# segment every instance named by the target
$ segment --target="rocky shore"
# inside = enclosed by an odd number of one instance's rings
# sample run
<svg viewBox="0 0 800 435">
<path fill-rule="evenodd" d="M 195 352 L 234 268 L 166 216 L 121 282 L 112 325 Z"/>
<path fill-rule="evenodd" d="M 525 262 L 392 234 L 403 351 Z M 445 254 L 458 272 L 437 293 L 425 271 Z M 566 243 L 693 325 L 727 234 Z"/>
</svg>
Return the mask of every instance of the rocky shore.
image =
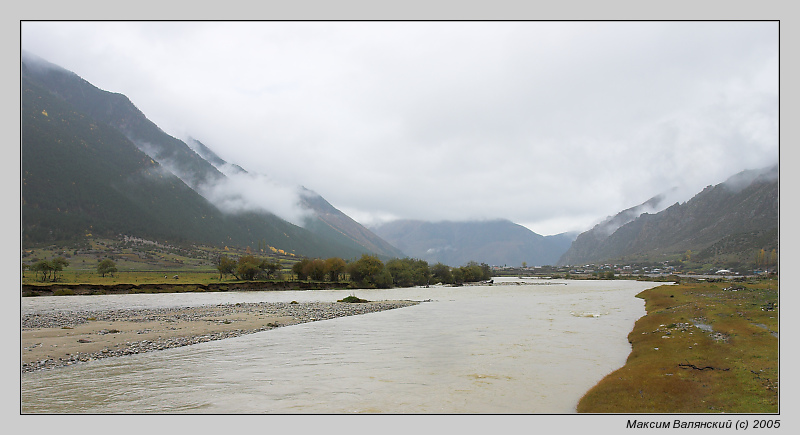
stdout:
<svg viewBox="0 0 800 435">
<path fill-rule="evenodd" d="M 143 353 L 239 336 L 290 325 L 362 314 L 416 305 L 417 301 L 381 301 L 362 303 L 326 302 L 286 303 L 243 303 L 196 307 L 57 312 L 28 314 L 21 317 L 21 372 L 26 373 L 38 370 L 55 368 L 98 359 Z"/>
</svg>

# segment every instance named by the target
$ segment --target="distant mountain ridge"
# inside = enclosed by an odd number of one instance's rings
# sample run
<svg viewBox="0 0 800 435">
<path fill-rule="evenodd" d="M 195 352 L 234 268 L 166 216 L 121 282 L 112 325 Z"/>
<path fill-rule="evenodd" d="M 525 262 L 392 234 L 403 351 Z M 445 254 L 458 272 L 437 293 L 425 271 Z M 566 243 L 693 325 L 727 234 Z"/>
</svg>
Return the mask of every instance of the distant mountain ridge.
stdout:
<svg viewBox="0 0 800 435">
<path fill-rule="evenodd" d="M 318 195 L 298 186 L 298 197 L 308 211 L 309 228 L 300 228 L 267 211 L 251 210 L 236 214 L 224 213 L 202 196 L 205 188 L 225 182 L 231 174 L 246 173 L 242 168 L 225 162 L 199 141 L 191 141 L 195 150 L 184 142 L 168 135 L 154 124 L 123 95 L 100 90 L 72 72 L 23 52 L 21 58 L 21 164 L 23 173 L 21 195 L 23 243 L 77 236 L 91 231 L 111 234 L 129 232 L 133 234 L 219 244 L 254 245 L 261 241 L 301 255 L 355 257 L 363 253 L 373 253 L 386 258 L 397 256 L 402 253 L 339 211 Z M 138 182 L 125 184 L 114 180 L 123 174 Z M 159 198 L 171 195 L 172 199 L 159 203 Z M 71 204 L 62 204 L 58 198 L 68 198 Z"/>
<path fill-rule="evenodd" d="M 410 256 L 432 263 L 440 262 L 453 267 L 461 266 L 470 261 L 500 266 L 521 266 L 523 262 L 530 266 L 553 265 L 568 248 L 574 236 L 567 233 L 554 236 L 541 236 L 522 226 L 506 220 L 475 221 L 469 222 L 430 222 L 414 220 L 397 220 L 373 227 L 372 231 Z"/>
<path fill-rule="evenodd" d="M 251 209 L 237 213 L 225 213 L 209 197 L 208 186 L 217 186 L 240 176 L 258 176 L 220 158 L 212 149 L 196 139 L 180 140 L 170 136 L 149 120 L 125 95 L 100 90 L 74 73 L 23 52 L 20 66 L 21 118 L 21 236 L 23 244 L 67 239 L 91 234 L 147 236 L 158 239 L 250 247 L 262 242 L 300 255 L 351 258 L 372 252 L 384 258 L 408 256 L 458 267 L 471 260 L 496 265 L 573 265 L 618 260 L 660 259 L 690 250 L 699 258 L 738 254 L 762 248 L 778 249 L 779 191 L 778 166 L 756 171 L 745 171 L 716 186 L 709 186 L 690 200 L 663 209 L 669 195 L 660 195 L 615 215 L 575 238 L 572 233 L 543 237 L 509 221 L 447 222 L 395 221 L 370 230 L 354 221 L 313 191 L 297 186 L 297 206 L 305 212 L 300 226 L 265 210 Z"/>
<path fill-rule="evenodd" d="M 639 206 L 626 210 L 581 234 L 559 261 L 559 265 L 576 265 L 614 261 L 650 260 L 657 261 L 666 257 L 691 251 L 700 257 L 708 257 L 722 253 L 741 256 L 764 248 L 777 249 L 779 229 L 779 166 L 775 165 L 768 168 L 744 171 L 715 186 L 709 186 L 688 201 L 675 204 L 655 214 L 643 212 L 661 199 L 655 198 Z M 612 232 L 609 227 L 616 227 Z"/>
<path fill-rule="evenodd" d="M 568 264 L 576 264 L 581 263 L 583 259 L 592 258 L 596 250 L 600 249 L 604 241 L 618 229 L 624 225 L 636 219 L 644 213 L 656 210 L 661 206 L 666 196 L 665 194 L 660 194 L 650 199 L 639 205 L 624 210 L 613 216 L 610 216 L 594 227 L 590 230 L 579 234 L 569 248 L 556 263 L 561 265 Z"/>
</svg>

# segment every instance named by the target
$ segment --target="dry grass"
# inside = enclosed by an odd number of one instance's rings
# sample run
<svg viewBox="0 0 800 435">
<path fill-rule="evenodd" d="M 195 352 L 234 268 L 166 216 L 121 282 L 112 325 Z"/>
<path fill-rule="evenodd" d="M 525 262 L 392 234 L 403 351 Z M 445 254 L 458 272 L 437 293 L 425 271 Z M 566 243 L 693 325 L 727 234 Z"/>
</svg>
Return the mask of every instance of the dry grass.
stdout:
<svg viewBox="0 0 800 435">
<path fill-rule="evenodd" d="M 647 315 L 638 321 L 629 336 L 633 349 L 624 367 L 610 374 L 584 396 L 578 406 L 578 412 L 603 413 L 778 413 L 779 343 L 776 336 L 779 332 L 778 281 L 774 280 L 745 283 L 703 283 L 662 286 L 642 292 L 638 296 L 646 300 Z"/>
<path fill-rule="evenodd" d="M 189 270 L 183 271 L 121 271 L 102 277 L 94 271 L 78 271 L 66 270 L 60 274 L 58 281 L 54 283 L 49 281 L 41 282 L 35 274 L 29 271 L 25 273 L 25 277 L 21 279 L 21 284 L 39 285 L 62 284 L 102 284 L 106 285 L 123 284 L 204 284 L 226 282 L 234 282 L 229 276 L 222 280 L 219 279 L 219 274 L 216 270 L 200 271 L 193 271 Z M 177 275 L 177 279 L 173 278 Z"/>
</svg>

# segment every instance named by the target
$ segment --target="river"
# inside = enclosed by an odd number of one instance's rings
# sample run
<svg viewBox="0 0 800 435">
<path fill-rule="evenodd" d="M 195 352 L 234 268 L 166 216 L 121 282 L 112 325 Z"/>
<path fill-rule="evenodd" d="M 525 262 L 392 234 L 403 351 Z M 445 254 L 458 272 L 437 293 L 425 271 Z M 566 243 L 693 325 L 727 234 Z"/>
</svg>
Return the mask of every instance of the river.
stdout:
<svg viewBox="0 0 800 435">
<path fill-rule="evenodd" d="M 605 375 L 623 365 L 631 349 L 626 337 L 637 319 L 645 314 L 643 301 L 634 295 L 662 283 L 627 281 L 570 281 L 500 278 L 491 286 L 439 287 L 378 290 L 336 290 L 75 296 L 22 298 L 21 313 L 61 310 L 191 306 L 241 302 L 335 301 L 351 294 L 370 300 L 431 300 L 412 307 L 290 326 L 235 338 L 144 354 L 105 359 L 21 375 L 21 413 L 207 413 L 338 414 L 361 413 L 422 414 L 573 414 L 579 398 Z"/>
</svg>

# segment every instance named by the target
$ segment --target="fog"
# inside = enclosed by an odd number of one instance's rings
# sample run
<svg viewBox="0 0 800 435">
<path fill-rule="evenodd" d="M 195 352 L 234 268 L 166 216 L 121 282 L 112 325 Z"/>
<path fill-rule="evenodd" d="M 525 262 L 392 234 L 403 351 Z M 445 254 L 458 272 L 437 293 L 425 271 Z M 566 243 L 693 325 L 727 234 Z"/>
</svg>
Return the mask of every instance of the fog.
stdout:
<svg viewBox="0 0 800 435">
<path fill-rule="evenodd" d="M 174 137 L 195 136 L 226 161 L 255 174 L 203 190 L 230 211 L 266 207 L 292 221 L 303 217 L 294 207 L 293 186 L 307 186 L 366 226 L 394 219 L 446 220 L 509 219 L 543 235 L 587 229 L 608 217 L 667 191 L 676 195 L 673 202 L 687 200 L 708 185 L 718 184 L 739 171 L 764 167 L 778 163 L 778 22 L 669 22 L 21 22 L 21 47 L 71 70 L 102 89 L 125 94 L 155 123 Z"/>
</svg>

